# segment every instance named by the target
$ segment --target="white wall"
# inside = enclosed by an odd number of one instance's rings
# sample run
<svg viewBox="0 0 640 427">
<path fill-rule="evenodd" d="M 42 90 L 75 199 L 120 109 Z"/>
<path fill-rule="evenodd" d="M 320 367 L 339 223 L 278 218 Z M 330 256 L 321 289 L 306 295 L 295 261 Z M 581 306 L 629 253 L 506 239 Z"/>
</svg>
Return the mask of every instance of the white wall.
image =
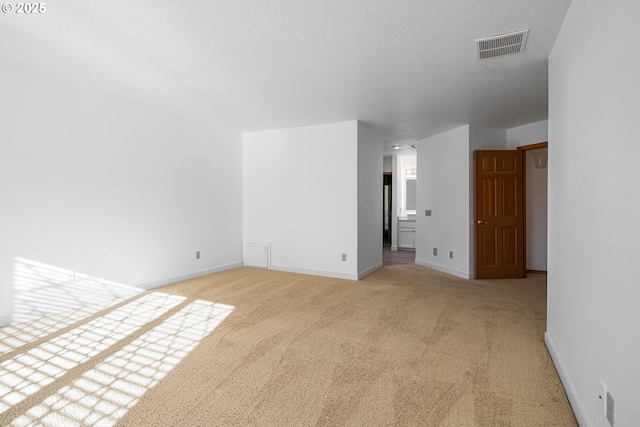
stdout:
<svg viewBox="0 0 640 427">
<path fill-rule="evenodd" d="M 418 194 L 417 199 L 416 234 L 416 264 L 435 269 L 466 278 L 470 278 L 469 261 L 469 137 L 469 125 L 417 141 Z M 430 217 L 424 216 L 427 209 L 433 211 Z M 433 248 L 438 248 L 438 256 L 433 256 Z M 454 259 L 449 258 L 449 251 L 454 251 Z"/>
<path fill-rule="evenodd" d="M 600 380 L 604 381 L 615 400 L 615 427 L 636 426 L 639 419 L 640 385 L 640 290 L 637 267 L 640 256 L 640 222 L 637 217 L 640 207 L 638 184 L 640 180 L 638 132 L 637 122 L 640 115 L 640 56 L 635 54 L 640 31 L 637 21 L 640 16 L 640 2 L 626 1 L 582 0 L 571 4 L 549 61 L 550 92 L 549 109 L 549 254 L 547 343 L 581 426 L 608 426 L 598 397 L 601 393 Z"/>
<path fill-rule="evenodd" d="M 536 122 L 509 129 L 507 131 L 507 149 L 515 149 L 520 146 L 529 145 L 541 142 L 546 142 L 548 139 L 548 120 L 545 120 Z"/>
<path fill-rule="evenodd" d="M 385 156 L 383 159 L 383 172 L 387 173 L 387 172 L 391 173 L 393 170 L 392 161 L 393 163 L 393 156 Z"/>
<path fill-rule="evenodd" d="M 50 78 L 45 75 L 0 65 L 0 80 L 11 84 L 2 84 L 0 99 L 0 197 L 2 201 L 2 218 L 0 228 L 0 324 L 9 323 L 13 305 L 13 264 L 16 256 L 125 284 L 149 287 L 239 264 L 242 260 L 241 246 L 242 226 L 241 169 L 242 165 L 241 136 L 216 123 L 206 123 Z M 194 259 L 196 250 L 201 251 L 201 260 Z"/>
<path fill-rule="evenodd" d="M 475 273 L 473 172 L 474 168 L 473 156 L 474 150 L 505 149 L 506 143 L 506 130 L 496 129 L 468 125 L 418 141 L 418 187 L 416 245 L 416 263 L 464 278 L 473 278 Z M 432 211 L 432 217 L 424 216 L 427 209 Z M 433 248 L 438 248 L 438 254 L 433 256 Z M 449 257 L 449 251 L 453 251 L 453 258 Z"/>
<path fill-rule="evenodd" d="M 357 279 L 358 275 L 358 123 L 353 121 L 334 124 L 246 133 L 244 137 L 243 186 L 243 208 L 244 240 L 262 240 L 271 242 L 271 269 L 351 279 Z M 342 262 L 341 253 L 347 253 L 347 262 Z M 376 231 L 380 232 L 381 220 Z M 378 175 L 383 175 L 379 166 Z"/>
<path fill-rule="evenodd" d="M 358 159 L 357 163 L 358 175 L 357 191 L 358 203 L 358 264 L 357 269 L 359 279 L 382 267 L 382 222 L 383 156 L 383 142 L 381 136 L 363 124 L 358 122 L 357 130 L 358 132 L 357 139 Z"/>
</svg>

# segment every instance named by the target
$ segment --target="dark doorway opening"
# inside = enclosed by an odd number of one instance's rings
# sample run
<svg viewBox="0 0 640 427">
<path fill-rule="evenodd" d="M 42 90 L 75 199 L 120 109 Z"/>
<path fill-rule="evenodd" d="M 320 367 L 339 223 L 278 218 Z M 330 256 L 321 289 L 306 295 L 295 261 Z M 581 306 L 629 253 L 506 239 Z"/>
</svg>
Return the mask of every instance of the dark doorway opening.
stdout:
<svg viewBox="0 0 640 427">
<path fill-rule="evenodd" d="M 391 212 L 392 212 L 392 173 L 384 173 L 383 180 L 383 247 L 390 247 L 392 240 L 391 234 L 392 232 L 392 228 L 391 224 L 392 218 Z"/>
</svg>

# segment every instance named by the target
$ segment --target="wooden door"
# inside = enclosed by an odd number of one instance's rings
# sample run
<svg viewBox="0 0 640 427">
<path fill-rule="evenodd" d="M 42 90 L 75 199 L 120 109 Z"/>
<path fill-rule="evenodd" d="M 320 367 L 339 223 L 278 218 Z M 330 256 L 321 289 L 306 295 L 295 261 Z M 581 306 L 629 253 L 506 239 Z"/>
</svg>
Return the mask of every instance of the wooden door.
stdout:
<svg viewBox="0 0 640 427">
<path fill-rule="evenodd" d="M 520 278 L 525 277 L 524 255 L 523 166 L 521 150 L 480 150 L 474 152 L 475 176 L 475 234 L 476 278 Z"/>
</svg>

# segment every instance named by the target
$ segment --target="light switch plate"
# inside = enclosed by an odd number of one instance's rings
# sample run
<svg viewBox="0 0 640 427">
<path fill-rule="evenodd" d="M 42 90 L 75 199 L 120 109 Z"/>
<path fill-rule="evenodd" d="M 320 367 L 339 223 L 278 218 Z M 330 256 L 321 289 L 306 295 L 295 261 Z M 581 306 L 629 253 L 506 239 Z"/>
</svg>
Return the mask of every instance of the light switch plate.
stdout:
<svg viewBox="0 0 640 427">
<path fill-rule="evenodd" d="M 425 216 L 431 216 L 431 210 L 425 210 Z"/>
</svg>

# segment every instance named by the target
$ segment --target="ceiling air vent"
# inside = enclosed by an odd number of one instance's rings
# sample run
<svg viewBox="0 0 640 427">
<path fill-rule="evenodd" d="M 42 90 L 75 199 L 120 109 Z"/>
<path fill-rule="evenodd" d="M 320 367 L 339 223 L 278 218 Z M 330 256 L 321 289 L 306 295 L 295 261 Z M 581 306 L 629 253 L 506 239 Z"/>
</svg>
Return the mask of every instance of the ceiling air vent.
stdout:
<svg viewBox="0 0 640 427">
<path fill-rule="evenodd" d="M 501 56 L 524 52 L 528 34 L 528 30 L 521 31 L 504 34 L 481 39 L 476 39 L 477 60 Z"/>
</svg>

